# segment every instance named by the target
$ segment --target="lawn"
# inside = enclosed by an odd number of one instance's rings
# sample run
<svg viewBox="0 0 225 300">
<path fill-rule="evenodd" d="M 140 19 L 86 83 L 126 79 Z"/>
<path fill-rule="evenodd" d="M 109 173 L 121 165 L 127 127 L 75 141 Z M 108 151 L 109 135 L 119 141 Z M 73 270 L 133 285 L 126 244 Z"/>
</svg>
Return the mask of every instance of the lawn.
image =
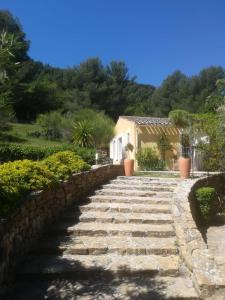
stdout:
<svg viewBox="0 0 225 300">
<path fill-rule="evenodd" d="M 7 130 L 0 134 L 0 141 L 3 142 L 18 143 L 26 145 L 41 146 L 51 147 L 52 146 L 58 146 L 62 145 L 62 142 L 58 141 L 53 141 L 46 139 L 42 137 L 37 137 L 29 136 L 29 134 L 35 131 L 40 131 L 41 127 L 35 124 L 27 124 L 15 123 L 11 123 L 10 125 L 10 129 Z"/>
</svg>

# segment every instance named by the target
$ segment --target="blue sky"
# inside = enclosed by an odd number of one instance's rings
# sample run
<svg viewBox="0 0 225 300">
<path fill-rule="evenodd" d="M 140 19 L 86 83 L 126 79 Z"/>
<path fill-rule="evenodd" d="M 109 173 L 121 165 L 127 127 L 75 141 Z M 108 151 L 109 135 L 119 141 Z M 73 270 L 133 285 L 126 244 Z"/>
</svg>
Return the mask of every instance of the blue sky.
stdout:
<svg viewBox="0 0 225 300">
<path fill-rule="evenodd" d="M 129 68 L 129 74 L 137 76 L 137 82 L 159 85 L 163 79 L 174 71 L 178 69 L 189 75 L 197 74 L 201 68 L 213 65 L 220 65 L 225 67 L 225 0 L 219 0 L 38 0 L 34 1 L 28 0 L 0 0 L 0 8 L 9 10 L 18 17 L 28 38 L 31 42 L 30 56 L 35 59 L 54 66 L 65 67 L 76 65 L 90 57 L 100 57 L 105 65 L 112 60 L 124 60 Z"/>
</svg>

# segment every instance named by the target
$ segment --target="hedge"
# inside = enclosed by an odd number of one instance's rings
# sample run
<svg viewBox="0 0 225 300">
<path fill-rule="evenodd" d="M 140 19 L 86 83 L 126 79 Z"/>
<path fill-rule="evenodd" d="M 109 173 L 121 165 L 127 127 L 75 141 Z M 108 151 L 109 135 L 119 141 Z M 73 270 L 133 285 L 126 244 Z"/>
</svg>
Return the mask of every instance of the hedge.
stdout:
<svg viewBox="0 0 225 300">
<path fill-rule="evenodd" d="M 40 160 L 60 151 L 66 151 L 68 150 L 73 152 L 79 156 L 86 162 L 91 165 L 95 163 L 95 149 L 91 149 L 74 147 L 73 145 L 65 145 L 53 147 L 43 147 L 27 145 L 20 144 L 4 143 L 0 143 L 0 162 L 5 162 L 19 160 L 27 159 L 32 160 Z"/>
<path fill-rule="evenodd" d="M 53 155 L 41 161 L 21 160 L 5 163 L 0 166 L 0 217 L 7 217 L 18 207 L 29 193 L 33 191 L 48 188 L 56 184 L 61 180 L 67 179 L 72 174 L 91 169 L 89 165 L 85 162 L 77 155 L 70 151 L 64 151 Z"/>
</svg>

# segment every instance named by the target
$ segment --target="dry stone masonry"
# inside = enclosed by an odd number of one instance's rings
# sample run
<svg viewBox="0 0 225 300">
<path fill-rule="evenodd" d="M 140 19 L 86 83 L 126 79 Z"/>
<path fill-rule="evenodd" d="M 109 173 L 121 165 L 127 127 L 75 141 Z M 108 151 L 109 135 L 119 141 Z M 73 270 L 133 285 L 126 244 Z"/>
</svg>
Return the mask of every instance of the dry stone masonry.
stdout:
<svg viewBox="0 0 225 300">
<path fill-rule="evenodd" d="M 79 206 L 75 205 L 60 216 L 60 221 L 49 228 L 46 234 L 39 242 L 37 246 L 18 270 L 15 286 L 10 299 L 24 300 L 29 299 L 35 300 L 46 299 L 77 299 L 81 300 L 104 299 L 200 299 L 189 275 L 191 274 L 183 264 L 180 256 L 172 212 L 173 202 L 173 197 L 179 181 L 175 179 L 153 179 L 146 177 L 127 177 L 119 176 L 88 197 L 84 203 Z"/>
<path fill-rule="evenodd" d="M 109 180 L 114 178 L 119 175 L 123 175 L 124 171 L 122 166 L 110 165 L 105 165 L 93 170 L 73 175 L 69 180 L 63 182 L 52 189 L 33 193 L 25 199 L 22 206 L 7 220 L 0 220 L 0 284 L 8 278 L 8 273 L 12 273 L 14 268 L 35 244 L 37 240 L 42 234 L 45 229 L 55 220 L 59 218 L 63 211 L 74 203 L 77 206 L 80 199 L 95 189 L 100 185 Z M 0 286 L 0 294 L 3 289 Z"/>
<path fill-rule="evenodd" d="M 194 200 L 195 200 L 194 194 L 197 188 L 204 186 L 210 186 L 215 187 L 218 194 L 220 193 L 224 194 L 224 174 L 218 174 L 209 177 L 185 180 L 181 181 L 173 195 L 174 199 L 172 209 L 177 240 L 179 246 L 180 256 L 191 273 L 194 284 L 201 296 L 201 299 L 208 300 L 212 299 L 215 300 L 225 300 L 225 276 L 224 269 L 219 267 L 217 263 L 219 259 L 208 246 L 197 226 L 197 219 Z M 225 260 L 225 253 L 223 256 L 223 260 Z M 223 244 L 219 245 L 222 249 Z M 222 237 L 219 234 L 218 239 Z"/>
</svg>

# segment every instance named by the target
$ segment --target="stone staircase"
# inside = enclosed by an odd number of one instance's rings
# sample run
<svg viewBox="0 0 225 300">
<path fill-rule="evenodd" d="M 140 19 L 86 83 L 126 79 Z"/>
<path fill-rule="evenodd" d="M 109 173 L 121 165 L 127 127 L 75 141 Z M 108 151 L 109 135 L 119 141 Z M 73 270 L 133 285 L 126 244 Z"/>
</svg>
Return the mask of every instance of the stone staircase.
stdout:
<svg viewBox="0 0 225 300">
<path fill-rule="evenodd" d="M 25 299 L 133 299 L 199 299 L 190 279 L 180 261 L 171 211 L 171 204 L 173 192 L 177 185 L 177 179 L 152 179 L 148 177 L 125 177 L 121 176 L 107 184 L 90 196 L 85 203 L 76 208 L 72 208 L 63 215 L 60 221 L 49 228 L 46 236 L 39 241 L 38 245 L 19 270 L 16 283 L 10 299 Z"/>
</svg>

